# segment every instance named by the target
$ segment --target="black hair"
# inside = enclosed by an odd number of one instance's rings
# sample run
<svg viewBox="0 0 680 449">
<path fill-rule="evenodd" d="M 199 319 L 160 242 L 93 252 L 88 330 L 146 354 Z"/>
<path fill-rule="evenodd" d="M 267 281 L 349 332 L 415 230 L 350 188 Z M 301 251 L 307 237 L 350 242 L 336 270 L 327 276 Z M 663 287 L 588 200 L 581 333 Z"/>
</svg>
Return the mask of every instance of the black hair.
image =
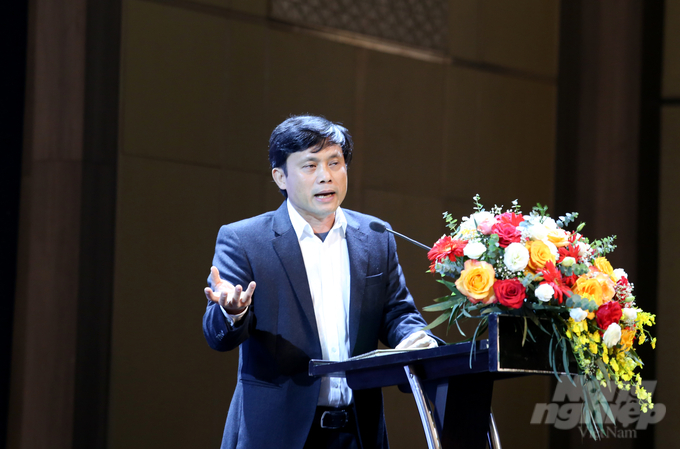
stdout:
<svg viewBox="0 0 680 449">
<path fill-rule="evenodd" d="M 341 147 L 346 165 L 349 166 L 352 157 L 353 141 L 347 129 L 341 125 L 330 121 L 320 116 L 303 115 L 290 117 L 276 127 L 272 133 L 269 142 L 269 159 L 271 168 L 282 168 L 287 176 L 286 164 L 289 154 L 313 148 L 318 152 L 330 145 L 337 145 Z"/>
</svg>

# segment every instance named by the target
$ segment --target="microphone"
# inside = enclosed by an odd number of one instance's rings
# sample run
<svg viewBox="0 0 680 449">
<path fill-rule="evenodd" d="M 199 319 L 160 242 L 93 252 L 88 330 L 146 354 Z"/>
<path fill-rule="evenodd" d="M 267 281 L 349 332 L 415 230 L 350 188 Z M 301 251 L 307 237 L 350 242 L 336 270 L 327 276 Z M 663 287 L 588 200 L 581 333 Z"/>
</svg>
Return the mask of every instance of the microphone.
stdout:
<svg viewBox="0 0 680 449">
<path fill-rule="evenodd" d="M 386 227 L 384 223 L 377 221 L 373 221 L 368 225 L 372 230 L 376 232 L 383 233 L 386 231 L 398 236 L 428 251 L 432 248 L 427 246 L 404 235 Z"/>
</svg>

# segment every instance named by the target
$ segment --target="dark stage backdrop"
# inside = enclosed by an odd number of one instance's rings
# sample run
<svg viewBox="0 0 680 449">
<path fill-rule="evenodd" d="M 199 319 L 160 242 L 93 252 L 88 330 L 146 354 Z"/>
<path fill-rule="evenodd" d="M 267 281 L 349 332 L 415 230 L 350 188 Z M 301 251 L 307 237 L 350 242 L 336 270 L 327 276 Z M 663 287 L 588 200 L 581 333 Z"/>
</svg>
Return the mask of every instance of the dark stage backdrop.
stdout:
<svg viewBox="0 0 680 449">
<path fill-rule="evenodd" d="M 382 217 L 397 230 L 429 244 L 446 232 L 440 214 L 469 215 L 476 192 L 489 207 L 519 199 L 526 210 L 539 201 L 558 214 L 578 210 L 584 214 L 589 235 L 618 234 L 620 246 L 614 262 L 632 274 L 642 306 L 673 317 L 672 284 L 678 242 L 672 229 L 678 214 L 674 170 L 678 167 L 680 74 L 680 18 L 638 0 L 590 2 L 531 1 L 505 2 L 431 0 L 439 18 L 400 14 L 404 1 L 379 11 L 381 30 L 353 29 L 311 8 L 291 16 L 290 2 L 258 0 L 76 0 L 65 5 L 53 0 L 34 0 L 29 9 L 21 208 L 15 305 L 8 448 L 72 448 L 218 447 L 236 377 L 237 355 L 212 352 L 202 338 L 203 291 L 219 225 L 277 208 L 282 199 L 270 177 L 266 153 L 270 130 L 290 114 L 315 113 L 346 124 L 356 141 L 346 207 Z M 575 447 L 592 444 L 547 426 L 529 424 L 535 403 L 549 402 L 553 389 L 549 376 L 500 381 L 495 387 L 493 405 L 504 447 Z M 388 430 L 393 448 L 426 447 L 412 397 L 387 388 L 385 398 Z M 430 274 L 424 251 L 398 241 L 400 259 L 419 308 L 443 293 Z M 659 390 L 659 400 L 670 405 L 679 393 L 672 380 L 677 327 L 660 320 L 656 376 L 668 379 Z M 656 428 L 656 445 L 672 446 L 677 414 L 670 413 Z M 428 39 L 392 31 L 407 17 L 412 31 L 428 23 Z M 655 441 L 650 431 L 635 441 L 609 441 L 619 447 L 649 447 Z M 664 83 L 660 97 L 661 30 L 665 30 Z M 678 10 L 677 2 L 666 1 L 669 11 Z"/>
</svg>

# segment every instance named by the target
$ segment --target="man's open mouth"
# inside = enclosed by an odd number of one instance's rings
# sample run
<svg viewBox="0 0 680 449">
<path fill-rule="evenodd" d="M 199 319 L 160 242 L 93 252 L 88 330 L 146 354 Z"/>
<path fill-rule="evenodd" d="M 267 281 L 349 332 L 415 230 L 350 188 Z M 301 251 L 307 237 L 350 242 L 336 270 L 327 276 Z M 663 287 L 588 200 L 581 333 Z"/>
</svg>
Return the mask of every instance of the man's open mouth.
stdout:
<svg viewBox="0 0 680 449">
<path fill-rule="evenodd" d="M 329 198 L 336 194 L 334 193 L 336 192 L 324 192 L 320 193 L 313 195 L 318 198 Z"/>
</svg>

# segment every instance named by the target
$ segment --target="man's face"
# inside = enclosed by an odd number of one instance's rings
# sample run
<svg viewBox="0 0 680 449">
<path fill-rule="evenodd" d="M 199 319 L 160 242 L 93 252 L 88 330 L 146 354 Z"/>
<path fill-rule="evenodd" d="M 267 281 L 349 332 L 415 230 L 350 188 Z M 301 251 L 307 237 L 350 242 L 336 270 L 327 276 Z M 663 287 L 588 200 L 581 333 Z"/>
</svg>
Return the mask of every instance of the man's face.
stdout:
<svg viewBox="0 0 680 449">
<path fill-rule="evenodd" d="M 327 146 L 318 152 L 313 152 L 314 148 L 290 154 L 286 162 L 287 175 L 282 168 L 275 168 L 272 172 L 273 177 L 279 188 L 287 191 L 288 198 L 294 207 L 316 232 L 326 232 L 331 227 L 334 221 L 334 213 L 341 204 L 345 197 L 347 189 L 347 169 L 341 147 L 335 144 Z M 314 225 L 325 225 L 328 229 L 322 230 L 317 229 Z"/>
</svg>

